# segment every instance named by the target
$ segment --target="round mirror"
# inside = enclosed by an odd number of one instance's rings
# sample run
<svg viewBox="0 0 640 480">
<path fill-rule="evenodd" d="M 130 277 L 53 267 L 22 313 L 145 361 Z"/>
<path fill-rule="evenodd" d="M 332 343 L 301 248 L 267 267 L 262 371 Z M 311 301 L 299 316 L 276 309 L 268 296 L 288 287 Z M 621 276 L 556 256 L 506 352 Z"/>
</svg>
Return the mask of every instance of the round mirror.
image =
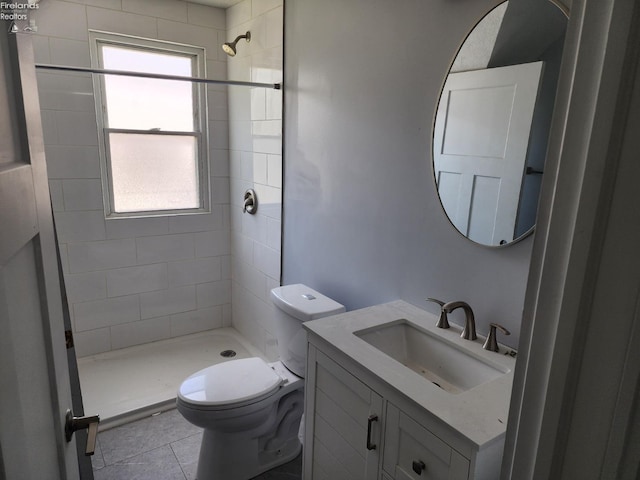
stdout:
<svg viewBox="0 0 640 480">
<path fill-rule="evenodd" d="M 458 231 L 474 242 L 490 246 L 506 245 L 521 239 L 532 232 L 535 222 L 541 183 L 567 22 L 566 13 L 550 0 L 521 0 L 501 3 L 481 19 L 464 41 L 453 62 L 442 90 L 435 120 L 433 144 L 434 175 L 441 203 L 449 219 Z"/>
</svg>

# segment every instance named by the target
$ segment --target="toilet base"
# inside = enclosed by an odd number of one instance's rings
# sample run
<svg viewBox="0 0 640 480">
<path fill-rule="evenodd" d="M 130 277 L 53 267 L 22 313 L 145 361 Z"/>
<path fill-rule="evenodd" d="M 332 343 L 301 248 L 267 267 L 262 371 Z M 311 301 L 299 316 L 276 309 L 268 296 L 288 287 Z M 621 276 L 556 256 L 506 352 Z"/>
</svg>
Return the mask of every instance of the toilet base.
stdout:
<svg viewBox="0 0 640 480">
<path fill-rule="evenodd" d="M 302 415 L 303 390 L 300 388 L 282 397 L 270 409 L 269 419 L 256 428 L 238 432 L 232 432 L 211 428 L 204 429 L 197 470 L 197 480 L 248 480 L 268 470 L 293 460 L 300 452 L 302 447 L 298 437 L 298 432 Z"/>
<path fill-rule="evenodd" d="M 228 448 L 220 449 L 215 447 L 219 445 L 218 440 L 207 439 L 213 435 L 205 430 L 198 463 L 196 480 L 248 480 L 269 470 L 292 460 L 300 454 L 302 446 L 296 437 L 291 439 L 275 451 L 259 451 L 259 439 L 243 440 L 241 445 L 233 445 L 233 441 L 227 444 Z"/>
</svg>

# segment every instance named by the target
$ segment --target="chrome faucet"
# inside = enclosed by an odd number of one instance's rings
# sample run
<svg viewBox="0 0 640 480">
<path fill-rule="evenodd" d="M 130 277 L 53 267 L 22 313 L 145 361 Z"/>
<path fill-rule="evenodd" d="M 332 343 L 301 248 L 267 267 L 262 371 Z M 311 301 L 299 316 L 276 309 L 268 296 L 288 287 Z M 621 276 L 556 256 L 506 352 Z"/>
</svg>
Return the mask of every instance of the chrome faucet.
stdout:
<svg viewBox="0 0 640 480">
<path fill-rule="evenodd" d="M 506 335 L 510 335 L 510 333 L 507 329 L 500 325 L 495 323 L 490 323 L 490 331 L 483 346 L 484 349 L 495 352 L 500 352 L 496 336 L 497 336 L 496 329 L 500 330 Z"/>
<path fill-rule="evenodd" d="M 442 305 L 442 312 L 450 313 L 458 308 L 463 308 L 465 315 L 465 326 L 461 334 L 461 337 L 468 340 L 473 340 L 477 339 L 475 324 L 475 320 L 473 312 L 470 306 L 466 302 L 462 301 L 452 301 L 454 302 L 449 302 Z"/>
<path fill-rule="evenodd" d="M 437 324 L 436 325 L 438 328 L 449 329 L 450 327 L 447 316 L 447 312 L 444 309 L 445 302 L 434 298 L 427 298 L 426 300 L 436 303 L 440 306 L 441 310 L 440 316 Z"/>
</svg>

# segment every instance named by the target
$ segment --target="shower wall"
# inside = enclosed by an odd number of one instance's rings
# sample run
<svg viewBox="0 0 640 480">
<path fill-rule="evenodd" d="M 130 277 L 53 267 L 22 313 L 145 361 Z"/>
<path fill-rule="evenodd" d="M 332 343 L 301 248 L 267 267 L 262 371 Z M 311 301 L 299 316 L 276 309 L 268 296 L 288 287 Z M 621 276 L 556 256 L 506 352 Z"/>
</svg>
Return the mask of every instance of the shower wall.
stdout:
<svg viewBox="0 0 640 480">
<path fill-rule="evenodd" d="M 47 72 L 40 70 L 38 78 L 50 186 L 77 352 L 83 356 L 228 325 L 231 321 L 231 266 L 227 86 L 207 86 L 211 172 L 211 214 L 105 220 L 103 211 L 96 120 L 92 82 L 90 75 Z M 46 0 L 32 15 L 39 30 L 33 34 L 36 63 L 90 67 L 88 30 L 93 29 L 206 47 L 207 77 L 214 79 L 226 79 L 227 59 L 220 47 L 226 36 L 226 11 L 177 0 Z"/>
<path fill-rule="evenodd" d="M 273 361 L 277 357 L 273 318 L 273 307 L 269 298 L 270 289 L 280 285 L 281 254 L 282 124 L 282 91 L 262 88 L 229 87 L 230 157 L 233 284 L 232 288 L 233 326 Z M 251 43 L 239 40 L 237 56 L 229 59 L 227 63 L 229 79 L 273 83 L 282 82 L 283 52 L 283 0 L 245 0 L 227 10 L 227 38 L 231 40 L 247 31 L 251 30 Z M 252 215 L 242 213 L 243 194 L 247 188 L 255 189 L 259 202 L 258 214 Z"/>
</svg>

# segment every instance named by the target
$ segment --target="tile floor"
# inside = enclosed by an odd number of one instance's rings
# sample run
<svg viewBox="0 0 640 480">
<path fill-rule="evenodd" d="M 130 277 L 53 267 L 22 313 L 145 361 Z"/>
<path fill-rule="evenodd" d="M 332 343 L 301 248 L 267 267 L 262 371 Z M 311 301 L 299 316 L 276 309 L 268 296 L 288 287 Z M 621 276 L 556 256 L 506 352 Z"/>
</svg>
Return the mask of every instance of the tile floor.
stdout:
<svg viewBox="0 0 640 480">
<path fill-rule="evenodd" d="M 99 433 L 95 454 L 92 458 L 95 480 L 195 480 L 202 430 L 186 421 L 177 410 L 173 409 L 162 413 L 114 428 Z M 292 480 L 301 478 L 301 456 L 290 462 L 258 476 L 254 480 Z"/>
</svg>

